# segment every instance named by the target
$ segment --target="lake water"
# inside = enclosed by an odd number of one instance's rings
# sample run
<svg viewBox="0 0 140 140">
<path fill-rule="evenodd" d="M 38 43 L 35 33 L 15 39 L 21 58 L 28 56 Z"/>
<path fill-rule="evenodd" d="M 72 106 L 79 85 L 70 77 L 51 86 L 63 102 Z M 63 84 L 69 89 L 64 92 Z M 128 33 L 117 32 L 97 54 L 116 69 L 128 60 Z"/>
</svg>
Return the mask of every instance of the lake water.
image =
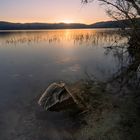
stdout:
<svg viewBox="0 0 140 140">
<path fill-rule="evenodd" d="M 23 106 L 27 105 L 32 100 L 46 89 L 49 84 L 55 81 L 60 81 L 73 82 L 82 79 L 86 78 L 86 72 L 90 75 L 94 75 L 97 79 L 104 81 L 108 79 L 120 68 L 120 64 L 116 54 L 110 53 L 106 50 L 106 47 L 120 45 L 126 45 L 127 39 L 121 38 L 116 29 L 96 29 L 84 29 L 82 30 L 79 29 L 75 30 L 53 30 L 31 31 L 0 31 L 0 112 L 2 115 L 0 117 L 3 121 L 0 129 L 6 129 L 3 133 L 3 138 L 9 135 L 9 137 L 13 136 L 13 138 L 20 138 L 21 136 L 18 131 L 19 136 L 16 135 L 17 130 L 12 129 L 19 129 L 19 117 L 22 121 L 21 116 L 19 112 L 23 109 Z M 27 136 L 31 135 L 28 131 Z M 52 129 L 55 126 L 51 125 Z M 8 120 L 11 118 L 12 122 Z"/>
</svg>

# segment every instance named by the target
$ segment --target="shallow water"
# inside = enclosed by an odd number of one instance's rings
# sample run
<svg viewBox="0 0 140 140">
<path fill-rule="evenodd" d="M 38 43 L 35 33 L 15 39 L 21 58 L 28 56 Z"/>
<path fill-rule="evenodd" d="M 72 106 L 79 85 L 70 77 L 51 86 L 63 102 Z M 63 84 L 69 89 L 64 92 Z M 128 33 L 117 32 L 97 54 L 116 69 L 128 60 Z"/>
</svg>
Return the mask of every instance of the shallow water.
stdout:
<svg viewBox="0 0 140 140">
<path fill-rule="evenodd" d="M 68 126 L 65 123 L 65 116 L 60 113 L 48 113 L 48 116 L 46 120 L 46 125 L 41 124 L 43 120 L 36 121 L 36 112 L 40 111 L 36 104 L 36 101 L 32 103 L 33 100 L 38 98 L 36 96 L 40 95 L 51 82 L 58 81 L 63 80 L 61 81 L 72 82 L 86 78 L 86 73 L 94 75 L 98 79 L 104 81 L 110 78 L 120 67 L 119 61 L 116 56 L 112 53 L 107 53 L 105 48 L 111 46 L 122 45 L 126 45 L 127 39 L 125 38 L 121 38 L 116 29 L 107 29 L 109 30 L 101 29 L 96 30 L 92 29 L 86 29 L 80 30 L 76 30 L 53 30 L 31 31 L 0 31 L 0 114 L 1 124 L 0 128 L 2 134 L 2 138 L 7 140 L 11 137 L 15 139 L 35 139 L 39 140 L 44 133 L 40 130 L 46 129 L 44 138 L 48 136 L 48 139 L 66 139 L 66 137 L 72 139 L 71 128 L 73 125 L 73 121 L 69 121 Z M 54 123 L 54 119 L 59 118 L 61 123 Z M 39 127 L 43 126 L 39 131 Z M 39 135 L 35 137 L 36 133 Z M 55 133 L 56 136 L 52 135 Z M 31 107 L 33 103 L 33 107 Z M 21 129 L 19 132 L 19 128 Z"/>
</svg>

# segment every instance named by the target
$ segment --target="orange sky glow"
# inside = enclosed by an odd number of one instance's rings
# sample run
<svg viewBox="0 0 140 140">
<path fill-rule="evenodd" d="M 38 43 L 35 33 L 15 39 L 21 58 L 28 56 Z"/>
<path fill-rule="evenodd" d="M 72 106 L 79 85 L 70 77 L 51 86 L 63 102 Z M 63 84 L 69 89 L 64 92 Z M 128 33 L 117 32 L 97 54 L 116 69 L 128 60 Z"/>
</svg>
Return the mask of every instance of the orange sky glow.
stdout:
<svg viewBox="0 0 140 140">
<path fill-rule="evenodd" d="M 0 0 L 0 21 L 20 22 L 22 23 L 29 22 L 36 22 L 53 23 L 57 23 L 61 22 L 68 23 L 82 23 L 89 24 L 101 21 L 104 21 L 111 20 L 106 14 L 104 8 L 96 1 L 92 2 L 94 3 L 82 5 L 80 0 Z"/>
</svg>

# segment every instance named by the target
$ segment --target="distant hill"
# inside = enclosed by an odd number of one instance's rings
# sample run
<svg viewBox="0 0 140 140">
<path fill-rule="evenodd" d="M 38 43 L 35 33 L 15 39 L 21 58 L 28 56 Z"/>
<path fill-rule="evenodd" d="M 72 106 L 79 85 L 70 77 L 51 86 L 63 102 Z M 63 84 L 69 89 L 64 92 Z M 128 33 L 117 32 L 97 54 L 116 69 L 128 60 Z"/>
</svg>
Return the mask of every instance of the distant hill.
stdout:
<svg viewBox="0 0 140 140">
<path fill-rule="evenodd" d="M 66 29 L 71 28 L 69 29 L 73 28 L 71 29 L 82 28 L 86 28 L 86 25 L 85 24 L 73 23 L 69 24 L 63 23 L 53 23 L 55 24 L 49 23 L 12 23 L 8 22 L 0 21 L 0 30 L 17 30 L 32 29 Z"/>
<path fill-rule="evenodd" d="M 92 24 L 89 25 L 77 23 L 72 23 L 68 24 L 64 23 L 53 23 L 55 24 L 51 23 L 14 23 L 2 21 L 0 21 L 0 30 L 27 30 L 44 29 L 73 29 L 90 28 L 120 28 L 129 27 L 129 22 L 126 20 L 123 20 L 119 21 L 113 21 L 99 22 Z M 140 24 L 140 19 L 138 19 L 138 20 Z"/>
<path fill-rule="evenodd" d="M 118 21 L 113 21 L 99 22 L 89 25 L 89 27 L 94 28 L 123 28 L 130 27 L 130 22 L 127 20 L 122 20 Z M 139 26 L 140 24 L 140 18 L 136 19 Z"/>
</svg>

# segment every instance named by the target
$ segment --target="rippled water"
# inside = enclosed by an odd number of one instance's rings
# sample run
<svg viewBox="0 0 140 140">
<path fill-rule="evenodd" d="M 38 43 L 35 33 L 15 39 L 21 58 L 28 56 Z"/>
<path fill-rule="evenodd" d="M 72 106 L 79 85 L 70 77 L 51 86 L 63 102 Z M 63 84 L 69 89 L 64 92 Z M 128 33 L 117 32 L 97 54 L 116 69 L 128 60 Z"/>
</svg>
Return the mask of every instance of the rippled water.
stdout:
<svg viewBox="0 0 140 140">
<path fill-rule="evenodd" d="M 77 81 L 77 80 L 85 78 L 87 73 L 94 75 L 97 79 L 102 80 L 107 80 L 114 73 L 119 69 L 120 65 L 118 58 L 112 53 L 107 53 L 105 48 L 111 46 L 122 45 L 124 46 L 128 39 L 122 37 L 118 34 L 117 30 L 112 29 L 108 30 L 100 29 L 97 30 L 91 29 L 84 30 L 53 30 L 31 31 L 0 31 L 0 106 L 0 112 L 4 112 L 5 116 L 7 116 L 6 111 L 8 109 L 13 110 L 12 114 L 14 119 L 17 113 L 18 114 L 15 108 L 19 108 L 19 103 L 21 106 L 29 103 L 35 96 L 43 92 L 48 85 L 52 82 L 61 80 L 69 82 Z M 9 128 L 10 125 L 16 128 L 15 123 L 15 119 L 12 124 L 7 125 L 5 134 L 9 134 L 10 137 L 9 131 L 13 128 Z M 8 122 L 8 118 L 4 121 Z"/>
</svg>

